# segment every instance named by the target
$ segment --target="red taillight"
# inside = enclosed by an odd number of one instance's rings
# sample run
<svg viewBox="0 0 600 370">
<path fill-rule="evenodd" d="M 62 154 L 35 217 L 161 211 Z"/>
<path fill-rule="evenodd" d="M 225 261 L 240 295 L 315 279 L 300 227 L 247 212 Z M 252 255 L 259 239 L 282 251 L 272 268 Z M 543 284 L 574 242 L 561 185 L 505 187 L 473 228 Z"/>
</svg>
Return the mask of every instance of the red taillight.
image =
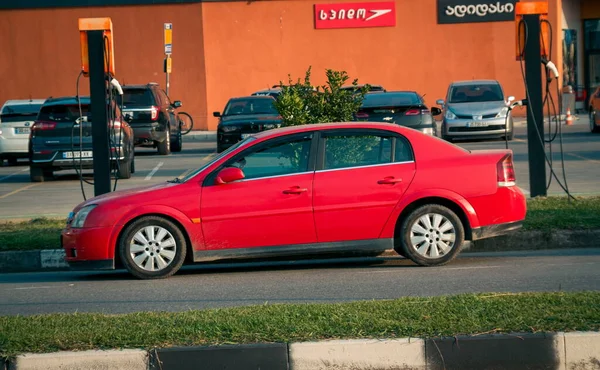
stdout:
<svg viewBox="0 0 600 370">
<path fill-rule="evenodd" d="M 32 131 L 52 130 L 55 129 L 57 123 L 55 122 L 41 121 L 35 121 L 33 126 L 32 127 Z"/>
<path fill-rule="evenodd" d="M 411 109 L 407 111 L 406 110 L 405 115 L 411 116 L 413 115 L 417 115 L 421 114 L 421 110 L 419 109 Z"/>
<path fill-rule="evenodd" d="M 497 164 L 497 180 L 498 186 L 504 187 L 513 186 L 515 185 L 515 179 L 516 181 L 515 175 L 512 155 L 508 154 L 500 160 Z"/>
<path fill-rule="evenodd" d="M 160 110 L 160 108 L 161 107 L 153 106 L 151 108 L 151 119 L 152 121 L 156 121 L 158 118 Z"/>
</svg>

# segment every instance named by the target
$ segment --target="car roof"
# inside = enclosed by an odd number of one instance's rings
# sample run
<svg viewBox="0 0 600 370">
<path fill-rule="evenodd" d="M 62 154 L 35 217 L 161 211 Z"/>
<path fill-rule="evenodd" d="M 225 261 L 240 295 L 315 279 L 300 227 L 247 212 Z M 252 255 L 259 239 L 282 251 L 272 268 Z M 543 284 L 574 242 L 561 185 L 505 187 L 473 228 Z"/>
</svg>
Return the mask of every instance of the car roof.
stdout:
<svg viewBox="0 0 600 370">
<path fill-rule="evenodd" d="M 331 123 L 320 123 L 299 125 L 267 130 L 258 133 L 253 135 L 256 139 L 260 139 L 280 136 L 288 134 L 308 132 L 333 129 L 380 129 L 395 132 L 400 132 L 411 129 L 396 124 L 373 122 L 335 122 Z"/>
<path fill-rule="evenodd" d="M 229 99 L 229 101 L 244 100 L 260 100 L 269 99 L 276 100 L 271 96 L 263 95 L 255 96 L 249 95 L 251 96 L 245 96 L 233 97 Z"/>
<path fill-rule="evenodd" d="M 496 80 L 485 79 L 482 79 L 478 80 L 467 80 L 455 81 L 450 84 L 453 86 L 462 86 L 475 85 L 480 84 L 478 85 L 489 84 L 498 84 L 500 83 Z"/>
<path fill-rule="evenodd" d="M 90 104 L 90 97 L 88 96 L 80 96 L 79 98 L 79 102 L 76 96 L 66 96 L 64 97 L 50 98 L 45 101 L 44 106 L 68 105 L 75 105 L 79 104 L 80 101 L 81 103 L 82 104 Z"/>
<path fill-rule="evenodd" d="M 22 99 L 20 100 L 14 99 L 12 100 L 7 100 L 4 104 L 4 106 L 15 105 L 35 104 L 42 104 L 47 100 L 45 99 Z"/>
</svg>

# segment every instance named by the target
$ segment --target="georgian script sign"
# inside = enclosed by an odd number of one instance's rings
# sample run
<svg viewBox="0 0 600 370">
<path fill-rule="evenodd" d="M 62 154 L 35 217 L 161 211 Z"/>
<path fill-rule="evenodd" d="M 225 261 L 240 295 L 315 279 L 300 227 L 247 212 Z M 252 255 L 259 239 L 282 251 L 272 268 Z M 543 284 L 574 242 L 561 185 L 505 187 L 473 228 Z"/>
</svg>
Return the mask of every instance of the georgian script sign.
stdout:
<svg viewBox="0 0 600 370">
<path fill-rule="evenodd" d="M 438 24 L 471 23 L 482 22 L 515 21 L 515 4 L 520 0 L 438 0 Z"/>
<path fill-rule="evenodd" d="M 347 3 L 325 4 L 315 4 L 314 8 L 315 28 L 320 29 L 343 28 L 376 27 L 396 26 L 396 21 L 395 2 L 369 2 L 365 3 Z"/>
</svg>

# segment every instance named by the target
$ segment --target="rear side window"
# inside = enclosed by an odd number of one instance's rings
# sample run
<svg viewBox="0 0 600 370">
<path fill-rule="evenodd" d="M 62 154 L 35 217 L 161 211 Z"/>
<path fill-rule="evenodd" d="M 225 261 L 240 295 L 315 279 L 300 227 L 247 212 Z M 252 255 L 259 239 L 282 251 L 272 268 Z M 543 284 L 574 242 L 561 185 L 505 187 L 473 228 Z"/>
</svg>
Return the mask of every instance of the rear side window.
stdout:
<svg viewBox="0 0 600 370">
<path fill-rule="evenodd" d="M 42 107 L 37 120 L 43 121 L 64 122 L 73 122 L 80 117 L 79 105 L 51 105 Z M 83 116 L 90 116 L 89 105 L 82 104 L 81 108 Z"/>
<path fill-rule="evenodd" d="M 122 99 L 123 99 L 122 103 L 124 107 L 137 106 L 149 106 L 154 105 L 154 99 L 152 94 L 149 89 L 125 89 Z"/>
<path fill-rule="evenodd" d="M 0 114 L 0 122 L 17 122 L 29 120 L 34 120 L 37 116 L 41 108 L 41 104 L 22 104 L 18 105 L 13 105 L 5 106 Z"/>
</svg>

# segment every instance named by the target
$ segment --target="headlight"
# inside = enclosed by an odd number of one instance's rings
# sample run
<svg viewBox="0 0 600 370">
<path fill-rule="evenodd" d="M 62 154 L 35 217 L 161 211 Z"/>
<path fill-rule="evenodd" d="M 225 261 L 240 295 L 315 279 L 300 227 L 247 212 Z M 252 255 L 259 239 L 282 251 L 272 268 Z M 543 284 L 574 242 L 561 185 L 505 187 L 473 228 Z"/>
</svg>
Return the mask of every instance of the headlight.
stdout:
<svg viewBox="0 0 600 370">
<path fill-rule="evenodd" d="M 420 130 L 425 134 L 430 135 L 433 135 L 433 128 L 431 127 L 429 128 L 425 128 Z"/>
<path fill-rule="evenodd" d="M 452 111 L 448 109 L 445 114 L 445 118 L 448 119 L 453 120 L 457 118 L 457 117 Z"/>
<path fill-rule="evenodd" d="M 508 113 L 508 107 L 504 107 L 496 116 L 496 118 L 502 118 L 506 117 L 506 116 Z"/>
<path fill-rule="evenodd" d="M 281 127 L 281 124 L 278 124 L 272 123 L 270 124 L 264 124 L 263 127 L 265 130 L 273 129 Z"/>
<path fill-rule="evenodd" d="M 77 212 L 73 218 L 73 220 L 71 223 L 71 227 L 76 228 L 82 228 L 84 225 L 88 215 L 97 205 L 93 204 L 92 205 L 88 205 L 82 208 Z"/>
<path fill-rule="evenodd" d="M 237 126 L 222 126 L 222 131 L 225 132 L 229 132 L 238 130 L 240 128 Z"/>
</svg>

